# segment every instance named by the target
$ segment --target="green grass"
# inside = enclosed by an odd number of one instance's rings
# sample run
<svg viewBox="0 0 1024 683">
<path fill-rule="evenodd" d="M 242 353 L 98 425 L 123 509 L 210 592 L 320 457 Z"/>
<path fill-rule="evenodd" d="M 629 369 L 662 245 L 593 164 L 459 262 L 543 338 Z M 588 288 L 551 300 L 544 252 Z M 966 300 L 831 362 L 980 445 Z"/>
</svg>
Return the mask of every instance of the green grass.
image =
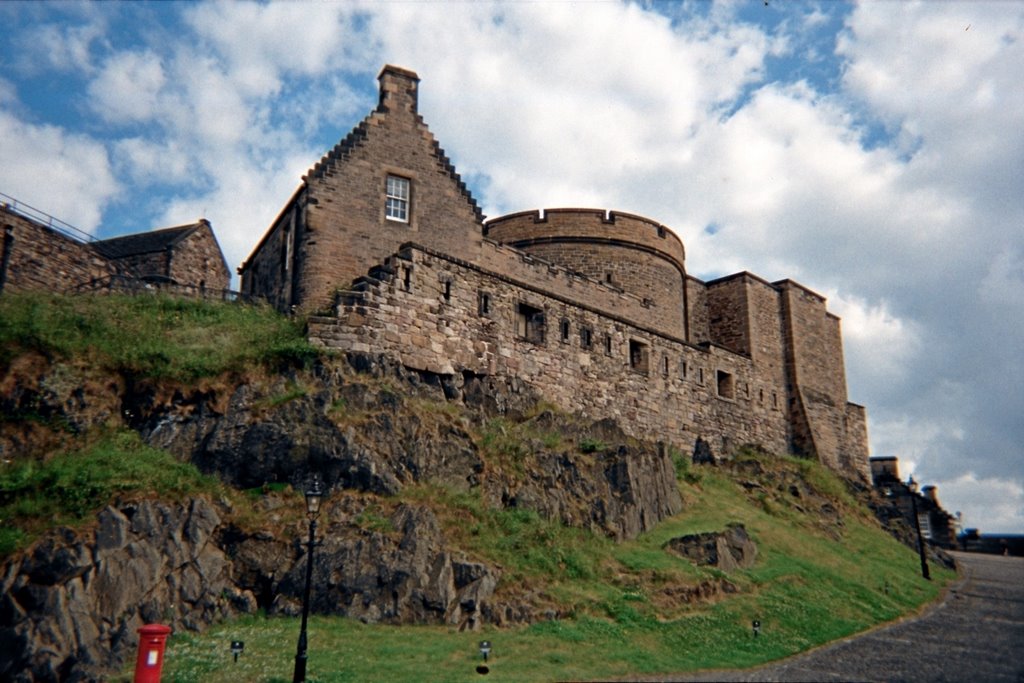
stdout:
<svg viewBox="0 0 1024 683">
<path fill-rule="evenodd" d="M 315 358 L 317 351 L 306 342 L 301 326 L 267 307 L 156 296 L 68 296 L 39 293 L 12 293 L 0 297 L 0 367 L 6 366 L 20 353 L 33 350 L 52 358 L 75 358 L 91 362 L 99 367 L 140 377 L 188 381 L 232 371 L 240 373 L 255 364 L 275 367 L 282 364 L 301 365 Z"/>
<path fill-rule="evenodd" d="M 767 508 L 720 468 L 680 467 L 680 487 L 686 510 L 637 539 L 617 544 L 603 537 L 548 521 L 529 511 L 489 509 L 476 493 L 456 493 L 428 485 L 407 491 L 406 500 L 431 506 L 442 521 L 451 545 L 503 568 L 501 585 L 527 586 L 567 617 L 526 626 L 467 633 L 449 627 L 367 625 L 340 617 L 313 616 L 310 623 L 310 681 L 479 681 L 477 641 L 488 638 L 494 647 L 488 680 L 519 681 L 588 680 L 750 666 L 781 658 L 899 617 L 936 598 L 953 573 L 933 566 L 934 582 L 921 580 L 916 555 L 883 532 L 833 475 L 816 464 L 777 457 L 772 465 L 806 473 L 842 512 L 842 534 L 838 539 L 769 491 Z M 290 681 L 298 629 L 298 619 L 247 617 L 200 634 L 175 634 L 169 642 L 164 681 Z M 712 568 L 698 567 L 663 550 L 666 541 L 679 535 L 721 529 L 730 522 L 742 522 L 759 546 L 758 562 L 750 569 L 727 574 Z M 728 581 L 737 591 L 690 603 L 672 597 L 675 589 Z M 229 642 L 244 639 L 247 651 L 237 665 L 230 662 Z M 754 639 L 750 625 L 755 618 L 762 623 L 761 635 Z"/>
<path fill-rule="evenodd" d="M 204 493 L 210 494 L 223 490 L 219 480 L 202 475 L 194 466 L 176 460 L 167 453 L 145 446 L 134 432 L 118 432 L 100 439 L 85 449 L 55 455 L 43 462 L 27 458 L 17 459 L 0 465 L 0 557 L 4 557 L 32 542 L 42 532 L 55 526 L 84 524 L 90 522 L 94 514 L 119 495 L 150 495 L 176 500 Z"/>
</svg>

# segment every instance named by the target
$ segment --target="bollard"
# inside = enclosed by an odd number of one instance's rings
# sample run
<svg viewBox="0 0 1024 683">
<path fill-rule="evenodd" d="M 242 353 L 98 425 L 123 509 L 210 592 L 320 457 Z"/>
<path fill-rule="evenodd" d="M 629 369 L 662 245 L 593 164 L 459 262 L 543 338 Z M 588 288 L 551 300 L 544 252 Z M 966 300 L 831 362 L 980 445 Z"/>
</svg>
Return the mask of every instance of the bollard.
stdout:
<svg viewBox="0 0 1024 683">
<path fill-rule="evenodd" d="M 171 628 L 158 624 L 150 624 L 137 629 L 140 637 L 135 673 L 133 683 L 160 683 L 162 669 L 167 637 L 171 632 Z"/>
</svg>

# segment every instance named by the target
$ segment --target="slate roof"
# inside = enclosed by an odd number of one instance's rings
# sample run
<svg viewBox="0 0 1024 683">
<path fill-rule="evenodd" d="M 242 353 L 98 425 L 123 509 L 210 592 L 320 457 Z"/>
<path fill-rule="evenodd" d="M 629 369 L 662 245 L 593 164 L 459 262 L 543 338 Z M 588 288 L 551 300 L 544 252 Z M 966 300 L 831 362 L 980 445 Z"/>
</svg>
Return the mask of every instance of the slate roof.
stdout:
<svg viewBox="0 0 1024 683">
<path fill-rule="evenodd" d="M 169 247 L 173 247 L 207 224 L 203 219 L 196 223 L 129 235 L 121 236 L 93 242 L 91 246 L 102 255 L 107 258 L 116 259 L 149 253 L 165 251 Z"/>
</svg>

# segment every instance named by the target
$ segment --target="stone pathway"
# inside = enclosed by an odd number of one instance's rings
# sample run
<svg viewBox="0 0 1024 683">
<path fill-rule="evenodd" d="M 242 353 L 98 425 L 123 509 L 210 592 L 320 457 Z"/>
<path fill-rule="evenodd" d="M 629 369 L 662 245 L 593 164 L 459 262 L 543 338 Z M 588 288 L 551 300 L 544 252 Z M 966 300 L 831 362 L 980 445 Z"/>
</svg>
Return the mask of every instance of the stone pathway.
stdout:
<svg viewBox="0 0 1024 683">
<path fill-rule="evenodd" d="M 922 616 L 849 638 L 779 662 L 748 670 L 717 670 L 656 679 L 662 681 L 865 681 L 951 682 L 970 681 L 1024 683 L 1024 558 L 1007 557 L 967 553 L 952 553 L 956 559 L 961 577 L 942 602 Z"/>
</svg>

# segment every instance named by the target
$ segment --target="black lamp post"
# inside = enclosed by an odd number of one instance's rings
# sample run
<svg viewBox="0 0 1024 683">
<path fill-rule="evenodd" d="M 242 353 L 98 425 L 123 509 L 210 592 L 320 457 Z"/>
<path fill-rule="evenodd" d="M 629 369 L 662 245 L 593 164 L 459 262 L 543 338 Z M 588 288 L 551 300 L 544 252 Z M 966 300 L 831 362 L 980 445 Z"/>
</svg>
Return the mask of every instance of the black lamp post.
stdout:
<svg viewBox="0 0 1024 683">
<path fill-rule="evenodd" d="M 293 683 L 303 683 L 306 679 L 307 649 L 307 622 L 309 610 L 313 563 L 313 550 L 316 544 L 315 539 L 316 525 L 324 492 L 319 475 L 314 475 L 314 479 L 305 493 L 307 512 L 309 520 L 309 539 L 307 543 L 307 567 L 303 601 L 303 608 L 300 632 L 295 660 Z"/>
<path fill-rule="evenodd" d="M 923 539 L 918 516 L 916 500 L 918 485 L 911 475 L 907 483 L 907 487 L 909 491 L 912 505 L 912 511 L 914 524 L 917 535 L 918 545 L 918 549 L 920 558 L 922 575 L 924 579 L 930 580 L 930 574 L 926 559 Z"/>
</svg>

